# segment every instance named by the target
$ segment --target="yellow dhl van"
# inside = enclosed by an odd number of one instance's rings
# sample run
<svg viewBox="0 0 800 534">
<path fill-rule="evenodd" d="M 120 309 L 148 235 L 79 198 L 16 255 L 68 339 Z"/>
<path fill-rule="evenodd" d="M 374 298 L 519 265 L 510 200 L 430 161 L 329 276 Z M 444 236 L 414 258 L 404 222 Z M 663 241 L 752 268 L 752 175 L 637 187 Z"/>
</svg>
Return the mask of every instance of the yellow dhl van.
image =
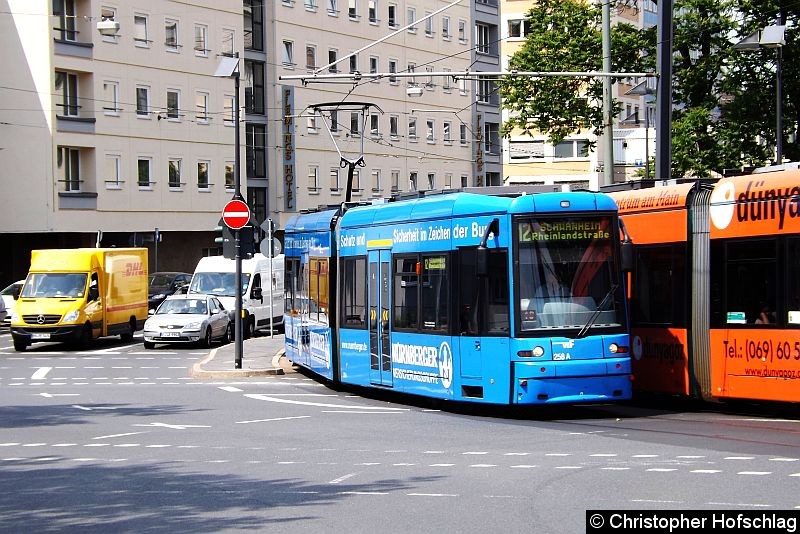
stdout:
<svg viewBox="0 0 800 534">
<path fill-rule="evenodd" d="M 29 344 L 38 341 L 63 341 L 72 342 L 84 347 L 94 338 L 119 334 L 124 341 L 132 339 L 134 332 L 141 329 L 148 315 L 148 254 L 145 248 L 85 248 L 77 249 L 32 250 L 30 270 L 15 306 L 11 322 L 11 331 L 15 351 L 24 351 Z"/>
</svg>

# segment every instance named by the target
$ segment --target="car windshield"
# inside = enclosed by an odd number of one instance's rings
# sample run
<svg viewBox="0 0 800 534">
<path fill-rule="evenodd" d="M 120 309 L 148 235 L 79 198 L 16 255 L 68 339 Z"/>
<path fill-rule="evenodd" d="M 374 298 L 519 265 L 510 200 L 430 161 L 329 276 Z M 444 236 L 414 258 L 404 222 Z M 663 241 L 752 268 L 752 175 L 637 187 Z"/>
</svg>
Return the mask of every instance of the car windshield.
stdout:
<svg viewBox="0 0 800 534">
<path fill-rule="evenodd" d="M 12 296 L 22 288 L 22 283 L 16 282 L 8 286 L 0 292 L 0 295 L 7 296 Z"/>
<path fill-rule="evenodd" d="M 149 283 L 150 286 L 169 286 L 172 282 L 175 277 L 174 275 L 164 274 L 154 274 L 150 276 Z"/>
<path fill-rule="evenodd" d="M 81 298 L 85 295 L 87 277 L 87 273 L 32 273 L 28 276 L 20 297 L 29 298 Z"/>
<path fill-rule="evenodd" d="M 200 293 L 209 294 L 226 297 L 232 297 L 236 296 L 235 289 L 236 285 L 235 281 L 236 277 L 235 273 L 225 273 L 199 272 L 194 274 L 189 290 L 192 293 Z M 250 273 L 242 273 L 242 283 L 241 294 L 245 293 L 249 283 Z"/>
<path fill-rule="evenodd" d="M 522 331 L 565 328 L 578 328 L 619 326 L 623 323 L 624 310 L 614 249 L 611 217 L 572 217 L 559 219 L 539 217 L 518 220 L 516 236 L 519 246 L 519 310 Z"/>
<path fill-rule="evenodd" d="M 156 312 L 157 315 L 172 314 L 207 314 L 207 304 L 205 299 L 167 299 L 159 307 Z"/>
</svg>

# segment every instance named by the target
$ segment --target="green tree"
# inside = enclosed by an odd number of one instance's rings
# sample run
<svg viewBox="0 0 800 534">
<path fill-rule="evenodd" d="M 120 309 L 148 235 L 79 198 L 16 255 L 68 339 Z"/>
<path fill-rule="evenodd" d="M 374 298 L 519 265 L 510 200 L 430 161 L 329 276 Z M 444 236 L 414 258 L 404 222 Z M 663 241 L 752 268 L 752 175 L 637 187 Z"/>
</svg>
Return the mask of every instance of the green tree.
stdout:
<svg viewBox="0 0 800 534">
<path fill-rule="evenodd" d="M 674 7 L 672 141 L 672 176 L 708 176 L 728 168 L 768 163 L 774 149 L 776 113 L 775 94 L 775 50 L 762 50 L 752 53 L 735 51 L 731 46 L 752 31 L 777 22 L 781 9 L 787 20 L 799 20 L 800 4 L 789 4 L 784 0 L 743 0 L 676 0 Z M 552 78 L 532 80 L 512 77 L 500 83 L 504 107 L 513 113 L 504 126 L 506 136 L 514 127 L 529 132 L 536 130 L 547 135 L 551 142 L 558 142 L 568 135 L 588 128 L 597 134 L 602 133 L 601 79 Z M 521 71 L 546 71 L 601 70 L 600 6 L 571 1 L 542 0 L 529 13 L 531 31 L 524 46 L 510 59 L 509 68 Z M 790 26 L 787 30 L 787 45 L 783 48 L 784 128 L 784 158 L 800 159 L 796 133 L 800 122 L 800 32 Z M 640 30 L 625 23 L 612 27 L 612 68 L 616 71 L 653 71 L 655 56 L 655 28 Z"/>
</svg>

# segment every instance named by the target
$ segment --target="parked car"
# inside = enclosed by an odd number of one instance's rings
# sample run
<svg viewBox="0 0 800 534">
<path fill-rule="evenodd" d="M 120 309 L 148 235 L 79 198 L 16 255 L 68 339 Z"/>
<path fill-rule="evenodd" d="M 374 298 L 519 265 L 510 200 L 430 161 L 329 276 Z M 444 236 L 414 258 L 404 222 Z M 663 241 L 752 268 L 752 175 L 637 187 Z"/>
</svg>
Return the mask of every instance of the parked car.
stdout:
<svg viewBox="0 0 800 534">
<path fill-rule="evenodd" d="M 10 319 L 17 299 L 19 295 L 25 280 L 20 280 L 9 285 L 0 292 L 0 300 L 2 300 L 7 314 L 2 320 L 3 324 L 10 325 Z"/>
<path fill-rule="evenodd" d="M 178 289 L 188 285 L 191 280 L 192 275 L 188 273 L 178 272 L 157 272 L 149 274 L 148 303 L 148 309 L 155 310 L 167 296 L 174 294 Z"/>
<path fill-rule="evenodd" d="M 0 299 L 0 323 L 5 323 L 7 318 L 8 318 L 8 313 L 5 306 L 4 300 Z"/>
<path fill-rule="evenodd" d="M 229 343 L 232 338 L 232 327 L 229 314 L 216 296 L 207 295 L 190 294 L 168 296 L 151 315 L 144 324 L 144 349 L 151 349 L 158 343 L 200 343 L 205 347 L 209 347 L 213 340 L 220 340 L 224 343 Z"/>
</svg>

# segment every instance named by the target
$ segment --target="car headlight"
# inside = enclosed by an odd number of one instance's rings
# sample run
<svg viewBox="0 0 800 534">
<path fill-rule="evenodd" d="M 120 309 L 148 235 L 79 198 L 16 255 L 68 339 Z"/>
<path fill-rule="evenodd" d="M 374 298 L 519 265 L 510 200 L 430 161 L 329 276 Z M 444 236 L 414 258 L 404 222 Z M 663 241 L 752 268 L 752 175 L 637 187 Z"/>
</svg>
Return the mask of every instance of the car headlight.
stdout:
<svg viewBox="0 0 800 534">
<path fill-rule="evenodd" d="M 189 330 L 199 330 L 201 326 L 202 322 L 193 322 L 186 325 L 185 325 L 184 329 Z"/>
<path fill-rule="evenodd" d="M 63 317 L 63 321 L 66 322 L 74 322 L 78 319 L 79 315 L 79 311 L 78 310 L 74 310 L 69 312 Z"/>
<path fill-rule="evenodd" d="M 150 299 L 153 300 L 162 299 L 166 298 L 166 295 L 162 293 L 158 294 L 156 294 L 151 296 Z"/>
</svg>

